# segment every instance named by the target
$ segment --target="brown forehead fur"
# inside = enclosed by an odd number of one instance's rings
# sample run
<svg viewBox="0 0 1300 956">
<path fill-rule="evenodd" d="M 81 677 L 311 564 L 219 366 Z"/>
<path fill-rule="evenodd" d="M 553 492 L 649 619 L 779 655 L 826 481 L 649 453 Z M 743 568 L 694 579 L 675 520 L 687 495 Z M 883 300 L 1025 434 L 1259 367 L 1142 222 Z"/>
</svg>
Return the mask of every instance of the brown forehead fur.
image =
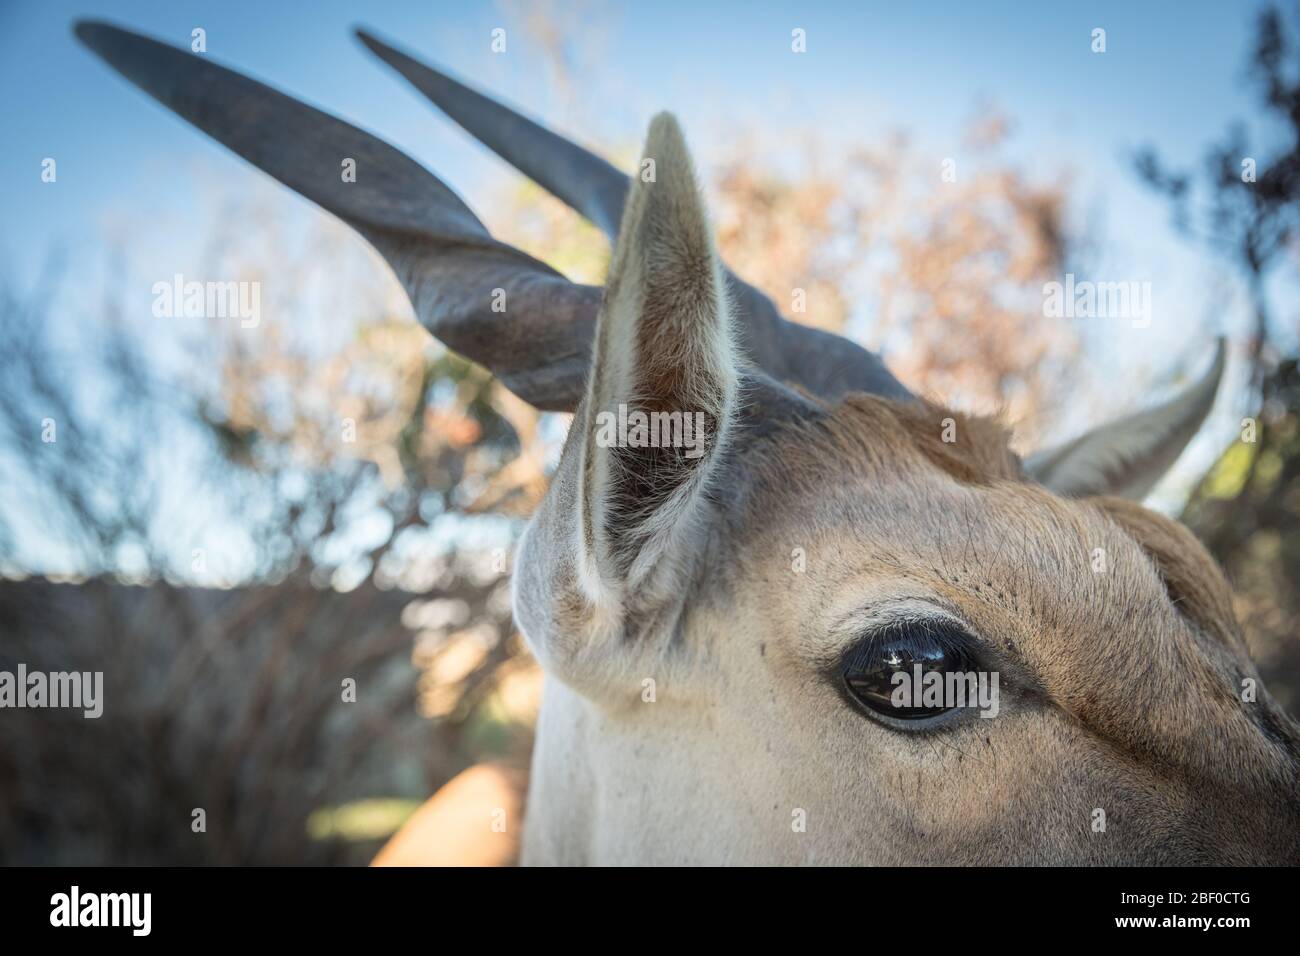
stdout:
<svg viewBox="0 0 1300 956">
<path fill-rule="evenodd" d="M 923 461 L 956 480 L 968 484 L 1027 481 L 1019 457 L 1009 448 L 1010 432 L 997 418 L 966 415 L 929 401 L 899 402 L 865 394 L 852 394 L 833 406 L 821 405 L 822 414 L 782 429 L 784 452 L 780 455 L 781 483 L 798 487 L 836 458 L 851 465 L 872 460 Z M 1178 611 L 1198 628 L 1244 656 L 1247 652 L 1237 627 L 1228 584 L 1211 555 L 1185 527 L 1136 503 L 1117 498 L 1101 497 L 1089 500 L 1143 549 L 1152 561 Z"/>
<path fill-rule="evenodd" d="M 828 432 L 840 440 L 890 452 L 900 451 L 900 446 L 906 446 L 922 454 L 931 464 L 960 481 L 981 484 L 1000 479 L 1015 480 L 1022 476 L 1020 460 L 1009 448 L 1010 432 L 995 418 L 964 415 L 927 401 L 901 403 L 867 395 L 851 395 L 835 407 L 825 422 Z"/>
<path fill-rule="evenodd" d="M 997 480 L 1019 480 L 1024 477 L 1020 459 L 1009 447 L 1010 431 L 995 418 L 966 415 L 925 400 L 900 402 L 865 394 L 851 394 L 832 406 L 800 393 L 817 405 L 817 414 L 796 416 L 782 427 L 766 432 L 766 438 L 777 440 L 784 450 L 779 457 L 781 470 L 794 479 L 822 470 L 829 459 L 856 462 L 872 460 L 913 460 L 918 456 L 960 482 L 984 485 Z M 771 461 L 769 456 L 761 455 L 758 462 Z"/>
</svg>

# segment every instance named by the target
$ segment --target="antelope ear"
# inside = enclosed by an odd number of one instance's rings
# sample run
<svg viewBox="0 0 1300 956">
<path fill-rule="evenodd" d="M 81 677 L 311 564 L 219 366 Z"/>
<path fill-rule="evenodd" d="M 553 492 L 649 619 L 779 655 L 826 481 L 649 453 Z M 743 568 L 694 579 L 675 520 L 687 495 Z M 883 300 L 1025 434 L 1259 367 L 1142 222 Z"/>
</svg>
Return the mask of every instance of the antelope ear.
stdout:
<svg viewBox="0 0 1300 956">
<path fill-rule="evenodd" d="M 624 590 L 639 586 L 669 555 L 680 556 L 690 544 L 708 484 L 730 432 L 736 401 L 738 357 L 729 318 L 722 270 L 687 147 L 674 116 L 662 112 L 651 123 L 640 168 L 627 199 L 597 325 L 592 370 L 583 407 L 574 425 L 582 428 L 581 527 L 584 584 L 591 598 L 620 597 Z"/>
<path fill-rule="evenodd" d="M 1161 406 L 1101 426 L 1064 445 L 1031 455 L 1025 462 L 1025 471 L 1035 480 L 1059 494 L 1070 496 L 1109 495 L 1141 501 L 1191 441 L 1213 405 L 1225 365 L 1226 345 L 1220 337 L 1212 366 L 1202 379 Z"/>
</svg>

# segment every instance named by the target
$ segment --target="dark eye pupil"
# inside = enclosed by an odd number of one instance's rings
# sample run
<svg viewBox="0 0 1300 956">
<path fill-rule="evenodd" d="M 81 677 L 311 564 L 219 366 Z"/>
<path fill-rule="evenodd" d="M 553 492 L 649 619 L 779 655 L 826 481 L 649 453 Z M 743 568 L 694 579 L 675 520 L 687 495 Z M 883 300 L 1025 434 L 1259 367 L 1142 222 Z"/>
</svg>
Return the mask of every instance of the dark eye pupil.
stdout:
<svg viewBox="0 0 1300 956">
<path fill-rule="evenodd" d="M 958 629 L 924 624 L 900 625 L 866 639 L 846 659 L 843 677 L 848 690 L 862 705 L 879 714 L 899 720 L 917 720 L 935 717 L 953 708 L 924 702 L 922 688 L 916 684 L 917 665 L 923 678 L 928 673 L 968 672 L 972 669 L 969 659 L 961 648 L 965 642 L 964 633 Z M 894 675 L 905 674 L 911 695 L 899 692 L 903 681 Z"/>
</svg>

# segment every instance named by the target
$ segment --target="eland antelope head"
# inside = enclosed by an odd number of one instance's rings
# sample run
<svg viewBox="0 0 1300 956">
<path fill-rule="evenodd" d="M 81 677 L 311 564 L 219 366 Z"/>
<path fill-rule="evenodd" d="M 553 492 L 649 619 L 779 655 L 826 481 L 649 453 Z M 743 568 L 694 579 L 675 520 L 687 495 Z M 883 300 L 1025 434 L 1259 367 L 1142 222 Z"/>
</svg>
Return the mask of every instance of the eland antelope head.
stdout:
<svg viewBox="0 0 1300 956">
<path fill-rule="evenodd" d="M 1136 504 L 1184 449 L 1211 408 L 1225 361 L 1222 342 L 1207 374 L 1182 395 L 1022 461 L 997 422 L 960 414 L 909 394 L 875 356 L 846 340 L 784 320 L 770 301 L 720 263 L 682 132 L 669 114 L 654 118 L 644 148 L 655 174 L 630 181 L 601 159 L 363 32 L 364 43 L 470 133 L 604 230 L 615 244 L 606 288 L 582 287 L 494 238 L 446 186 L 402 153 L 354 127 L 210 61 L 102 23 L 79 23 L 79 38 L 133 82 L 246 159 L 352 225 L 389 261 L 428 330 L 538 408 L 575 413 L 554 481 L 519 546 L 514 581 L 515 616 L 546 674 L 525 829 L 525 863 L 1264 863 L 1300 861 L 1300 729 L 1257 684 L 1221 571 L 1187 529 Z M 343 184 L 338 163 L 349 156 L 365 174 Z M 494 290 L 505 290 L 511 308 L 493 311 Z"/>
</svg>

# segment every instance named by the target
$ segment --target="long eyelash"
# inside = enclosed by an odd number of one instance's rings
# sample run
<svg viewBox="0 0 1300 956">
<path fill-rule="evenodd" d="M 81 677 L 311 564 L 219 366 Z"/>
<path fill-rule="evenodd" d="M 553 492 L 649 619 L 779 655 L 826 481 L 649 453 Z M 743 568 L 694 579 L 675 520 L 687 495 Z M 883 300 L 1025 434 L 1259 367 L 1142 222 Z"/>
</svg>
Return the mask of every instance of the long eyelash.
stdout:
<svg viewBox="0 0 1300 956">
<path fill-rule="evenodd" d="M 942 649 L 960 654 L 973 661 L 979 658 L 975 640 L 963 626 L 955 621 L 945 618 L 917 614 L 899 617 L 867 630 L 846 656 L 845 663 L 860 663 L 871 660 L 873 654 L 892 639 L 906 634 L 919 628 L 925 637 L 935 641 Z"/>
</svg>

